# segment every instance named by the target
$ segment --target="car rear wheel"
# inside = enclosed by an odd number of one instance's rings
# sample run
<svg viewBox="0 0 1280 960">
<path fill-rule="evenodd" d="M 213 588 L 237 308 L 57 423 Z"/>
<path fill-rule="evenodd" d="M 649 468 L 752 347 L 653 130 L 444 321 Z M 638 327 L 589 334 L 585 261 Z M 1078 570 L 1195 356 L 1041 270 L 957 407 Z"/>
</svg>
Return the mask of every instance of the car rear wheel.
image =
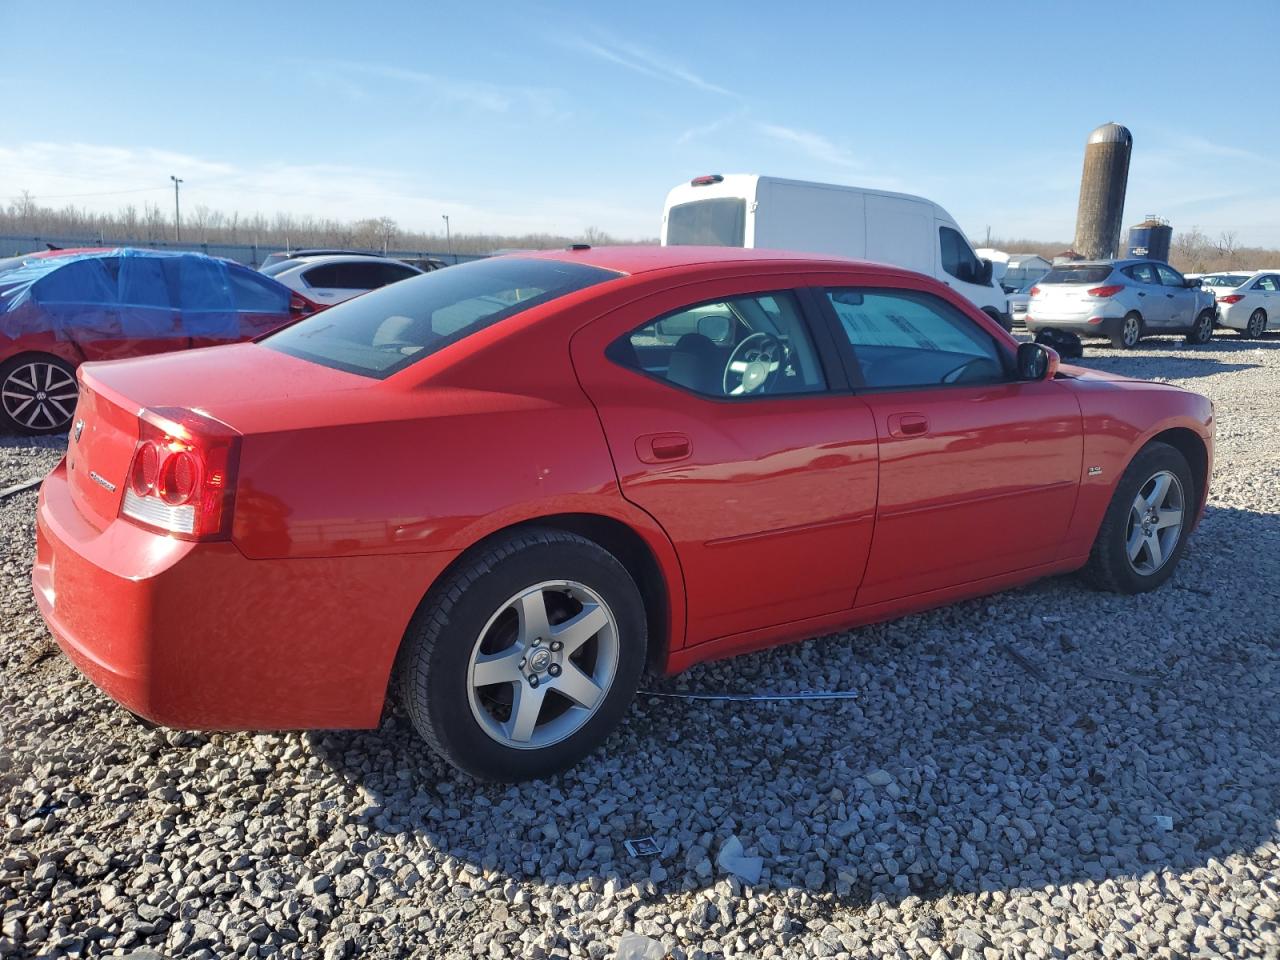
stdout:
<svg viewBox="0 0 1280 960">
<path fill-rule="evenodd" d="M 491 542 L 430 591 L 408 628 L 397 665 L 400 696 L 412 723 L 433 749 L 453 766 L 482 780 L 511 781 L 545 777 L 568 767 L 596 748 L 621 720 L 634 697 L 646 658 L 646 613 L 635 582 L 619 560 L 590 540 L 560 530 L 531 528 Z"/>
<path fill-rule="evenodd" d="M 1191 331 L 1186 337 L 1186 342 L 1201 345 L 1209 342 L 1212 338 L 1216 317 L 1214 311 L 1206 309 L 1199 314 Z"/>
<path fill-rule="evenodd" d="M 1246 337 L 1252 339 L 1257 339 L 1263 336 L 1267 325 L 1267 317 L 1265 312 L 1261 307 L 1254 310 L 1250 316 L 1245 329 L 1242 333 Z"/>
<path fill-rule="evenodd" d="M 1118 330 L 1110 338 L 1113 347 L 1123 349 L 1132 349 L 1137 345 L 1141 338 L 1143 330 L 1143 322 L 1141 316 L 1136 312 L 1131 312 L 1124 317 Z"/>
<path fill-rule="evenodd" d="M 59 358 L 43 354 L 28 354 L 12 358 L 0 367 L 0 423 L 9 430 L 29 435 L 51 434 L 66 431 L 71 423 L 78 397 L 78 388 L 74 368 Z"/>
<path fill-rule="evenodd" d="M 1095 541 L 1085 574 L 1096 587 L 1118 593 L 1133 594 L 1151 590 L 1161 585 L 1171 576 L 1185 549 L 1186 538 L 1196 513 L 1197 497 L 1189 466 L 1183 454 L 1171 446 L 1153 441 L 1140 451 L 1121 477 Z"/>
</svg>

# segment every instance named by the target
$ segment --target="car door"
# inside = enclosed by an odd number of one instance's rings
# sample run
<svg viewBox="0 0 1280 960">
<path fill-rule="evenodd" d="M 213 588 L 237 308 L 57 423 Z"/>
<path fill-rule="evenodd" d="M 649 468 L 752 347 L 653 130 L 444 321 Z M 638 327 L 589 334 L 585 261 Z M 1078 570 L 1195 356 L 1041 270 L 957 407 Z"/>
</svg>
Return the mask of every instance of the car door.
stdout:
<svg viewBox="0 0 1280 960">
<path fill-rule="evenodd" d="M 1139 263 L 1125 268 L 1121 272 L 1132 281 L 1132 299 L 1143 320 L 1145 327 L 1151 330 L 1158 330 L 1169 325 L 1171 313 L 1171 306 L 1165 289 L 1153 263 Z"/>
<path fill-rule="evenodd" d="M 1058 381 L 1022 382 L 1012 377 L 1011 352 L 964 309 L 920 287 L 828 287 L 821 295 L 858 396 L 870 407 L 879 439 L 879 475 L 875 533 L 856 605 L 863 606 L 897 600 L 1055 561 L 1070 522 L 1081 475 L 1082 417 L 1074 395 Z"/>
<path fill-rule="evenodd" d="M 1195 321 L 1196 312 L 1195 308 L 1199 298 L 1198 288 L 1188 287 L 1182 275 L 1172 268 L 1162 263 L 1158 263 L 1154 265 L 1164 289 L 1169 311 L 1167 325 L 1172 330 L 1190 329 Z"/>
<path fill-rule="evenodd" d="M 674 288 L 639 299 L 597 320 L 574 336 L 570 348 L 579 379 L 597 409 L 624 496 L 654 517 L 671 538 L 680 559 L 687 594 L 687 643 L 691 644 L 849 609 L 861 576 L 871 540 L 876 493 L 876 430 L 867 406 L 849 394 L 842 370 L 829 349 L 822 360 L 793 278 L 742 277 Z"/>
<path fill-rule="evenodd" d="M 1250 299 L 1255 301 L 1266 312 L 1268 327 L 1274 329 L 1280 319 L 1280 277 L 1273 275 L 1265 275 L 1258 278 L 1249 288 Z"/>
</svg>

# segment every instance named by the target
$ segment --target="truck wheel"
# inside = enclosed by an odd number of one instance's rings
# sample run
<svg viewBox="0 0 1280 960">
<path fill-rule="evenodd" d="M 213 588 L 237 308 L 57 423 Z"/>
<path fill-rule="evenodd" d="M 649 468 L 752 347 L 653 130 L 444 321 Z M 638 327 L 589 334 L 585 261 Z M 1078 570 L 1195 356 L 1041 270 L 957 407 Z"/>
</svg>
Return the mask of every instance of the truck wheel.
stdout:
<svg viewBox="0 0 1280 960">
<path fill-rule="evenodd" d="M 528 528 L 486 544 L 468 561 L 430 591 L 408 627 L 396 666 L 401 699 L 416 729 L 436 752 L 455 767 L 479 779 L 510 782 L 545 777 L 565 769 L 598 747 L 624 716 L 634 696 L 646 658 L 646 616 L 640 593 L 626 568 L 606 550 L 586 538 L 550 528 Z"/>
<path fill-rule="evenodd" d="M 1185 549 L 1186 538 L 1197 509 L 1197 495 L 1189 467 L 1183 454 L 1170 445 L 1156 441 L 1140 450 L 1121 477 L 1095 540 L 1085 572 L 1086 578 L 1097 588 L 1117 593 L 1132 594 L 1149 591 L 1161 585 L 1171 576 Z"/>
<path fill-rule="evenodd" d="M 1120 349 L 1132 349 L 1137 345 L 1143 334 L 1143 322 L 1141 316 L 1136 312 L 1131 312 L 1124 317 L 1118 330 L 1110 336 L 1112 347 Z"/>
</svg>

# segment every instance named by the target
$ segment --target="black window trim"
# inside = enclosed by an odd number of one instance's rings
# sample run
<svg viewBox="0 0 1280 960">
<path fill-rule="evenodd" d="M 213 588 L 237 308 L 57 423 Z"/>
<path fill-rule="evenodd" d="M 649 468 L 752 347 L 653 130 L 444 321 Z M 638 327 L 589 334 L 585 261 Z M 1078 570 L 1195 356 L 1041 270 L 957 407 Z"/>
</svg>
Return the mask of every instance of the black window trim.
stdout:
<svg viewBox="0 0 1280 960">
<path fill-rule="evenodd" d="M 604 350 L 605 358 L 616 366 L 653 382 L 709 403 L 736 405 L 772 400 L 799 400 L 837 395 L 848 395 L 854 392 L 844 364 L 830 342 L 831 333 L 820 306 L 814 301 L 811 288 L 783 285 L 740 291 L 700 299 L 663 312 L 611 340 Z M 615 345 L 628 339 L 642 326 L 658 322 L 667 317 L 703 306 L 738 298 L 776 296 L 781 294 L 790 295 L 795 302 L 802 326 L 816 354 L 826 385 L 824 389 L 782 394 L 767 393 L 727 396 L 702 393 L 624 362 L 615 355 Z"/>
<path fill-rule="evenodd" d="M 872 284 L 856 283 L 835 283 L 825 286 L 809 288 L 809 292 L 816 303 L 827 328 L 826 337 L 833 341 L 851 391 L 854 395 L 943 390 L 1014 384 L 1021 382 L 1016 375 L 1016 358 L 1008 345 L 985 329 L 981 324 L 962 309 L 934 292 L 906 286 L 898 287 L 881 283 Z M 990 383 L 941 383 L 884 387 L 870 386 L 865 383 L 853 344 L 845 333 L 838 314 L 828 297 L 829 291 L 855 289 L 863 292 L 899 295 L 906 293 L 927 296 L 947 305 L 972 322 L 979 332 L 990 340 L 1003 366 L 1005 379 Z"/>
</svg>

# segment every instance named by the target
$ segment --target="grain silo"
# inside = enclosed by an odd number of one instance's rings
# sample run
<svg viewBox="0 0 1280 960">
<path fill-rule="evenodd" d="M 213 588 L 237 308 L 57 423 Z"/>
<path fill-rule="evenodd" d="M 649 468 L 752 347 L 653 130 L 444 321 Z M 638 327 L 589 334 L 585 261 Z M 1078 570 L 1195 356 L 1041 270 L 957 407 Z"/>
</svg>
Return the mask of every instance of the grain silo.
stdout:
<svg viewBox="0 0 1280 960">
<path fill-rule="evenodd" d="M 1126 255 L 1130 257 L 1151 259 L 1168 263 L 1172 238 L 1172 228 L 1168 221 L 1149 214 L 1143 222 L 1129 228 Z"/>
<path fill-rule="evenodd" d="M 1107 123 L 1093 130 L 1087 141 L 1080 192 L 1075 239 L 1073 249 L 1088 259 L 1102 259 L 1114 257 L 1119 244 L 1132 143 L 1132 135 L 1126 127 L 1115 123 Z"/>
</svg>

